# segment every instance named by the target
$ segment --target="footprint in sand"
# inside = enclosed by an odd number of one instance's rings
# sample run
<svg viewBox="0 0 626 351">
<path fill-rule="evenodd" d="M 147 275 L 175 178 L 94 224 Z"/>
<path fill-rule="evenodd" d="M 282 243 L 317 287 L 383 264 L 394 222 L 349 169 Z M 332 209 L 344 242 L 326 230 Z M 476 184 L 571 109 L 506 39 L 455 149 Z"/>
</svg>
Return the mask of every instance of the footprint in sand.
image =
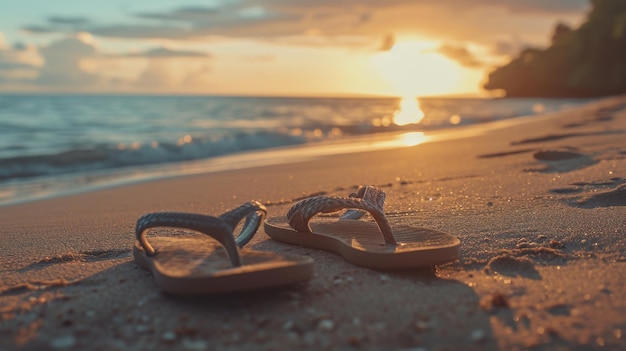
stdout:
<svg viewBox="0 0 626 351">
<path fill-rule="evenodd" d="M 530 279 L 539 280 L 541 277 L 535 266 L 535 262 L 527 257 L 515 257 L 509 254 L 501 254 L 501 255 L 491 258 L 483 271 L 487 274 L 497 273 L 506 276 L 514 277 L 519 276 L 525 277 Z"/>
<path fill-rule="evenodd" d="M 583 193 L 582 196 L 570 197 L 565 200 L 572 206 L 582 208 L 591 208 L 621 206 L 626 206 L 626 177 L 615 177 L 608 180 L 591 182 L 580 182 L 572 183 L 570 187 L 559 188 L 551 189 L 550 192 L 557 194 L 566 195 Z M 599 189 L 605 191 L 598 192 Z M 585 193 L 590 194 L 585 196 Z"/>
<path fill-rule="evenodd" d="M 575 187 L 566 187 L 562 188 L 558 188 L 552 189 L 549 191 L 556 194 L 574 194 L 579 193 L 583 191 L 581 188 Z"/>
<path fill-rule="evenodd" d="M 586 208 L 610 207 L 615 206 L 626 206 L 626 184 L 621 184 L 614 189 L 606 192 L 600 193 L 596 193 L 592 195 L 582 199 L 576 202 L 577 207 Z"/>
<path fill-rule="evenodd" d="M 584 168 L 597 163 L 591 156 L 577 152 L 575 147 L 564 147 L 563 150 L 544 150 L 536 151 L 538 149 L 530 148 L 487 154 L 478 155 L 477 158 L 492 158 L 509 156 L 533 152 L 534 150 L 533 158 L 544 163 L 543 167 L 526 169 L 526 171 L 532 172 L 561 173 L 567 172 L 578 169 Z M 564 189 L 562 193 L 571 192 L 575 192 L 575 190 L 569 191 Z M 562 191 L 556 190 L 557 194 Z"/>
<path fill-rule="evenodd" d="M 572 150 L 576 150 L 573 147 L 568 150 L 544 150 L 533 153 L 534 160 L 535 159 L 542 162 L 545 166 L 538 169 L 532 169 L 529 171 L 538 171 L 548 173 L 562 173 L 584 168 L 597 163 L 591 156 L 574 151 L 569 151 Z"/>
</svg>

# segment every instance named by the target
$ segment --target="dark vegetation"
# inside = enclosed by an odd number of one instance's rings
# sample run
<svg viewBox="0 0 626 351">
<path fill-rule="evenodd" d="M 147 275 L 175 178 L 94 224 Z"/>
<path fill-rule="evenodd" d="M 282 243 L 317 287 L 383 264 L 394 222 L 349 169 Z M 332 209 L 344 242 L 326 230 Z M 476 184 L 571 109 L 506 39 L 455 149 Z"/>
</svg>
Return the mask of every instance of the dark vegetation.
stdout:
<svg viewBox="0 0 626 351">
<path fill-rule="evenodd" d="M 508 64 L 493 71 L 484 87 L 489 90 L 504 90 L 507 97 L 561 97 L 582 98 L 614 95 L 626 93 L 626 0 L 591 0 L 592 8 L 585 23 L 575 30 L 561 23 L 557 24 L 552 37 L 552 45 L 546 49 L 527 48 Z"/>
</svg>

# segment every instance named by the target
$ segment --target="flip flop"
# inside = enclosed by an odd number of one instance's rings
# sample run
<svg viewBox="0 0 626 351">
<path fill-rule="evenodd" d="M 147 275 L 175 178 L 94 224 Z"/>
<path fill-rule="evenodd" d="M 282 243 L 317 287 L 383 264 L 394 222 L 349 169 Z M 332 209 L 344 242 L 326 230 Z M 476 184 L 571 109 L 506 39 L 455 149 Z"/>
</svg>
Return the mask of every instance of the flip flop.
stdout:
<svg viewBox="0 0 626 351">
<path fill-rule="evenodd" d="M 429 229 L 400 225 L 391 227 L 383 211 L 386 194 L 380 189 L 372 186 L 360 187 L 358 193 L 352 194 L 347 198 L 320 196 L 305 199 L 292 206 L 285 218 L 271 218 L 265 221 L 264 226 L 266 234 L 279 241 L 327 250 L 337 253 L 353 264 L 376 269 L 396 269 L 426 267 L 458 260 L 460 240 L 452 235 Z M 337 212 L 344 209 L 350 209 L 340 217 L 319 216 L 315 221 L 309 222 L 316 214 Z M 358 220 L 366 211 L 373 217 L 374 223 Z"/>
<path fill-rule="evenodd" d="M 310 279 L 313 271 L 311 258 L 293 255 L 257 251 L 249 249 L 241 249 L 254 235 L 266 214 L 265 206 L 257 202 L 248 202 L 237 208 L 216 217 L 197 214 L 172 212 L 160 212 L 143 215 L 138 219 L 136 227 L 136 242 L 133 249 L 133 255 L 137 263 L 151 272 L 157 285 L 165 292 L 182 295 L 213 294 L 265 288 L 291 284 Z M 157 227 L 181 228 L 202 233 L 214 238 L 218 242 L 207 240 L 203 237 L 185 236 L 151 237 L 149 243 L 146 237 L 147 231 Z M 245 221 L 237 239 L 233 235 L 233 230 L 244 217 Z"/>
</svg>

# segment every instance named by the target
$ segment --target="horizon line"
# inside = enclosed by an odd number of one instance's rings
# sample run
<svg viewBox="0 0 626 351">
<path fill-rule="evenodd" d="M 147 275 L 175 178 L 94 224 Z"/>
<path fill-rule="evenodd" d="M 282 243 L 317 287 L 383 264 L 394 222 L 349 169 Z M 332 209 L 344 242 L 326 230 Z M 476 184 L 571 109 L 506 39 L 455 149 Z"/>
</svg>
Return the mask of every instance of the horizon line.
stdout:
<svg viewBox="0 0 626 351">
<path fill-rule="evenodd" d="M 185 97 L 222 97 L 245 98 L 286 98 L 319 99 L 328 98 L 347 99 L 352 98 L 357 99 L 361 98 L 368 99 L 410 98 L 412 96 L 398 95 L 386 95 L 359 93 L 339 93 L 317 94 L 256 94 L 214 93 L 187 93 L 165 92 L 123 92 L 101 91 L 4 91 L 0 90 L 0 96 L 36 95 L 39 96 L 142 96 L 146 97 L 151 96 L 165 96 L 172 97 L 176 96 Z M 464 94 L 447 94 L 414 96 L 412 97 L 420 99 L 437 98 L 460 98 L 485 99 L 497 97 L 488 94 L 472 93 Z"/>
</svg>

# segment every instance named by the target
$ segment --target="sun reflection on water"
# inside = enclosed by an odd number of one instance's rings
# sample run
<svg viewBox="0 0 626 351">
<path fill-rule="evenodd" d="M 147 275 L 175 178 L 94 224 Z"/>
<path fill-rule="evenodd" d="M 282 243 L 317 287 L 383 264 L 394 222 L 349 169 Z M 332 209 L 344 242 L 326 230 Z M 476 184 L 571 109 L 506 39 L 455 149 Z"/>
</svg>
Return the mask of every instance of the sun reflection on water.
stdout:
<svg viewBox="0 0 626 351">
<path fill-rule="evenodd" d="M 393 120 L 396 125 L 402 126 L 410 124 L 416 124 L 422 121 L 424 114 L 420 107 L 418 99 L 414 97 L 405 96 L 400 99 L 398 108 L 394 114 Z"/>
<path fill-rule="evenodd" d="M 426 135 L 422 132 L 412 132 L 408 133 L 405 133 L 399 136 L 399 140 L 401 144 L 401 145 L 409 147 L 418 145 L 426 141 L 427 139 Z"/>
</svg>

